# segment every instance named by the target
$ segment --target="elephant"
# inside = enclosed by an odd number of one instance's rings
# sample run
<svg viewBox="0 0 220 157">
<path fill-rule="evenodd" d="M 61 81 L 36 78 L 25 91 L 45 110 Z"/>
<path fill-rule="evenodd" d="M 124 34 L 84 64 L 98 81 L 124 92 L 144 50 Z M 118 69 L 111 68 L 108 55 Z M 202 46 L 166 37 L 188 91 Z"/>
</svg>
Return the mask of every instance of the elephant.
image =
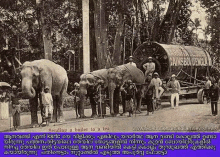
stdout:
<svg viewBox="0 0 220 157">
<path fill-rule="evenodd" d="M 80 103 L 79 111 L 80 115 L 80 118 L 84 118 L 85 117 L 84 113 L 84 109 L 86 98 L 87 97 L 89 97 L 92 110 L 92 114 L 91 117 L 95 117 L 97 116 L 96 107 L 96 103 L 94 99 L 95 94 L 97 85 L 98 85 L 98 80 L 100 80 L 100 79 L 104 81 L 104 88 L 107 88 L 108 84 L 107 83 L 107 69 L 101 69 L 89 73 L 83 74 L 80 77 L 80 83 L 79 81 L 80 87 L 79 91 Z"/>
<path fill-rule="evenodd" d="M 132 65 L 128 63 L 129 64 L 124 64 L 116 67 L 114 68 L 109 68 L 108 71 L 108 83 L 109 97 L 110 111 L 111 115 L 115 115 L 119 114 L 119 112 L 120 88 L 123 84 L 124 82 L 128 80 L 132 80 L 132 82 L 137 84 L 138 90 L 137 94 L 136 92 L 137 106 L 137 110 L 141 111 L 140 110 L 141 105 L 141 101 L 143 94 L 142 84 L 145 83 L 145 77 L 143 72 L 139 69 Z M 122 105 L 126 105 L 124 103 L 124 101 L 122 96 Z"/>
<path fill-rule="evenodd" d="M 53 97 L 53 108 L 54 106 L 52 122 L 62 122 L 64 121 L 63 112 L 63 106 L 64 94 L 66 93 L 68 84 L 68 80 L 67 73 L 65 69 L 59 65 L 53 62 L 46 59 L 40 59 L 42 60 L 27 61 L 21 66 L 21 70 L 20 72 L 22 79 L 22 94 L 24 98 L 28 98 L 29 99 L 31 114 L 31 125 L 35 128 L 38 124 L 37 107 L 38 109 L 38 97 L 40 101 L 41 111 L 41 116 L 42 114 L 42 109 L 43 109 L 41 93 L 47 85 L 49 87 L 49 91 Z M 43 117 L 42 120 L 43 122 Z"/>
</svg>

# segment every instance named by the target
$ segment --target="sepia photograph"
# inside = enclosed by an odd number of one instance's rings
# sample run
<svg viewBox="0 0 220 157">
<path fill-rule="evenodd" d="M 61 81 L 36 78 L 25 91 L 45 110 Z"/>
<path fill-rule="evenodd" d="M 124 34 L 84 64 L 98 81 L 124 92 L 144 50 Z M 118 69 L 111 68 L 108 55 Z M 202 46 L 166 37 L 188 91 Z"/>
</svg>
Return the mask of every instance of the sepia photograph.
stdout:
<svg viewBox="0 0 220 157">
<path fill-rule="evenodd" d="M 87 132 L 91 133 L 116 132 L 122 133 L 159 132 L 220 132 L 219 100 L 220 92 L 220 4 L 219 0 L 0 0 L 0 132 L 48 132 L 52 133 L 59 132 Z"/>
</svg>

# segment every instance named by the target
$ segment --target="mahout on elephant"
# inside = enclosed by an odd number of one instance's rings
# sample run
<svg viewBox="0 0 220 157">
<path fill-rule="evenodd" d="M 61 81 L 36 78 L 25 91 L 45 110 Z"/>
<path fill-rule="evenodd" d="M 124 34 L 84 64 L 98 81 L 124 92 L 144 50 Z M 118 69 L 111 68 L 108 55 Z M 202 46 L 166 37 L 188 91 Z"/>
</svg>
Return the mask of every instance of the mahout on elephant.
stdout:
<svg viewBox="0 0 220 157">
<path fill-rule="evenodd" d="M 63 97 L 65 92 L 66 92 L 68 84 L 68 79 L 67 74 L 65 69 L 59 65 L 51 61 L 44 59 L 40 59 L 42 60 L 35 60 L 30 62 L 28 61 L 24 63 L 21 67 L 21 72 L 20 72 L 22 79 L 22 94 L 24 98 L 29 98 L 30 107 L 31 113 L 31 123 L 34 128 L 38 123 L 37 109 L 38 107 L 38 97 L 40 101 L 41 113 L 42 113 L 43 106 L 42 105 L 42 98 L 41 93 L 46 86 L 50 87 L 49 88 L 49 92 L 52 94 L 53 98 L 53 108 L 54 106 L 52 122 L 62 122 L 64 121 L 63 112 L 63 102 L 64 98 Z"/>
<path fill-rule="evenodd" d="M 128 64 L 121 65 L 113 68 L 109 68 L 108 71 L 107 78 L 108 76 L 108 83 L 109 97 L 110 111 L 111 115 L 113 115 L 117 116 L 119 113 L 120 93 L 120 88 L 124 83 L 125 81 L 130 80 L 134 83 L 135 83 L 137 87 L 137 91 L 135 95 L 136 100 L 134 101 L 138 104 L 135 106 L 137 106 L 135 110 L 140 112 L 141 103 L 142 95 L 143 97 L 142 85 L 145 81 L 145 77 L 142 71 L 134 66 L 133 66 L 128 63 Z M 126 112 L 125 109 L 125 102 L 123 97 L 122 95 L 122 99 L 123 113 Z"/>
<path fill-rule="evenodd" d="M 83 73 L 80 77 L 80 83 L 79 81 L 80 87 L 79 91 L 80 103 L 80 118 L 84 118 L 85 117 L 84 113 L 84 109 L 85 103 L 87 98 L 89 98 L 92 110 L 92 114 L 91 117 L 97 117 L 96 105 L 95 96 L 96 92 L 97 94 L 97 88 L 99 84 L 99 80 L 103 80 L 104 82 L 103 90 L 108 87 L 107 80 L 107 69 L 101 69 L 99 70 L 98 70 L 84 74 Z"/>
</svg>

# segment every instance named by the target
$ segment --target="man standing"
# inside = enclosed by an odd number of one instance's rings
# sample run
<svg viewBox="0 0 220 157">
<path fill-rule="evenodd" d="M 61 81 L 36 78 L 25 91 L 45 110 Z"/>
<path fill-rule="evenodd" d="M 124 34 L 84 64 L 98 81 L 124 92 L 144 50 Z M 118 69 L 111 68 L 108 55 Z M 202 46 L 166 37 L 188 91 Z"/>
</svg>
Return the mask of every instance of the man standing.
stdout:
<svg viewBox="0 0 220 157">
<path fill-rule="evenodd" d="M 180 106 L 179 105 L 179 100 L 180 86 L 179 81 L 176 80 L 176 76 L 174 73 L 171 77 L 171 81 L 169 83 L 168 81 L 167 87 L 170 88 L 171 88 L 171 108 L 174 109 L 174 99 L 176 99 L 176 107 Z M 168 90 L 169 92 L 169 89 Z"/>
<path fill-rule="evenodd" d="M 42 95 L 42 103 L 43 107 L 42 116 L 43 121 L 42 122 L 43 125 L 49 125 L 49 123 L 51 120 L 51 118 L 53 110 L 53 99 L 51 93 L 49 93 L 49 89 L 50 90 L 48 86 L 46 86 L 44 90 L 45 91 L 41 93 Z"/>
<path fill-rule="evenodd" d="M 100 79 L 101 80 L 98 80 L 97 92 L 95 96 L 96 101 L 98 105 L 98 117 L 100 117 L 105 118 L 106 114 L 106 97 L 105 84 L 104 80 Z"/>
<path fill-rule="evenodd" d="M 145 63 L 143 66 L 143 67 L 145 70 L 145 76 L 147 77 L 149 74 L 150 72 L 152 75 L 155 70 L 155 64 L 156 63 L 152 62 L 152 57 L 149 57 L 148 60 L 150 62 Z"/>
<path fill-rule="evenodd" d="M 159 79 L 159 75 L 156 71 L 153 75 L 153 79 L 152 79 L 150 84 L 149 87 L 152 86 L 154 86 L 155 90 L 153 96 L 153 98 L 157 98 L 155 99 L 160 100 L 160 98 L 162 94 L 164 91 L 164 89 L 162 87 L 162 82 L 160 78 Z"/>
<path fill-rule="evenodd" d="M 133 62 L 133 56 L 130 56 L 129 59 L 129 63 L 134 66 L 137 67 L 136 65 L 137 64 Z"/>
<path fill-rule="evenodd" d="M 19 102 L 19 93 L 17 88 L 18 87 L 13 85 L 12 88 L 12 96 L 11 94 L 12 107 L 13 123 L 14 129 L 17 130 L 18 130 L 18 128 L 20 125 L 20 120 L 21 106 Z"/>
<path fill-rule="evenodd" d="M 218 106 L 219 92 L 218 82 L 216 80 L 210 88 L 210 93 L 211 103 L 211 107 L 212 115 L 215 116 L 218 114 Z"/>
<path fill-rule="evenodd" d="M 80 107 L 79 92 L 79 87 L 80 87 L 79 83 L 75 82 L 74 85 L 74 90 L 70 92 L 70 95 L 72 95 L 74 99 L 75 109 L 76 114 L 76 118 L 80 117 L 78 116 L 81 115 L 80 112 Z"/>
<path fill-rule="evenodd" d="M 137 89 L 135 85 L 132 81 L 133 80 L 128 80 L 123 84 L 125 85 L 122 85 L 120 89 L 122 93 L 122 97 L 123 97 L 122 99 L 123 103 L 122 101 L 123 109 L 123 113 L 122 115 L 127 112 L 129 112 L 129 117 L 132 117 L 134 110 L 135 106 L 136 107 L 134 103 L 136 102 L 134 102 L 136 91 L 137 93 Z"/>
<path fill-rule="evenodd" d="M 209 77 L 206 77 L 205 90 L 206 100 L 207 98 L 207 103 L 210 103 L 210 93 L 209 95 L 210 91 L 210 88 L 212 84 L 211 81 Z"/>
</svg>

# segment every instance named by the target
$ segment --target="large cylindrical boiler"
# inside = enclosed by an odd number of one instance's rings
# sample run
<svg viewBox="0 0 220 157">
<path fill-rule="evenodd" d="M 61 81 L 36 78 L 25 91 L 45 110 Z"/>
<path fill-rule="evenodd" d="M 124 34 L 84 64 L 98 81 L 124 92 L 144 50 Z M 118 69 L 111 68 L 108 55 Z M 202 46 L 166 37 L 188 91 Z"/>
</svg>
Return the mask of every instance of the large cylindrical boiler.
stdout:
<svg viewBox="0 0 220 157">
<path fill-rule="evenodd" d="M 161 78 L 164 79 L 169 79 L 172 74 L 174 74 L 178 75 L 178 79 L 183 80 L 188 80 L 193 77 L 196 77 L 197 79 L 201 79 L 205 76 L 209 75 L 210 69 L 211 65 L 212 67 L 212 63 L 209 53 L 204 50 L 200 48 L 193 46 L 174 45 L 160 44 L 156 42 L 147 42 L 142 44 L 135 50 L 133 54 L 135 63 L 136 63 L 138 68 L 142 69 L 144 72 L 143 66 L 147 61 L 148 63 L 148 57 L 152 57 L 153 58 L 153 62 L 155 62 L 156 67 L 155 71 L 159 73 Z"/>
</svg>

